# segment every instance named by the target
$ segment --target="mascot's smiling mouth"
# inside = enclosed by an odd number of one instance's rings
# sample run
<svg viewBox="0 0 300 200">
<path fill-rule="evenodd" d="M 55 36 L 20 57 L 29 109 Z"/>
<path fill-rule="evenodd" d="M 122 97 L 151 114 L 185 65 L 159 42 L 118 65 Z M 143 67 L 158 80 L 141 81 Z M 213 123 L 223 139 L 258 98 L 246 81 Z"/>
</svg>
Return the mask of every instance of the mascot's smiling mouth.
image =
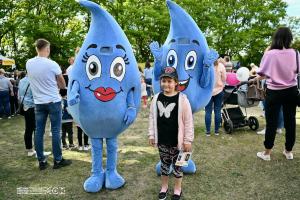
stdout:
<svg viewBox="0 0 300 200">
<path fill-rule="evenodd" d="M 183 81 L 179 81 L 179 86 L 178 84 L 177 90 L 181 92 L 183 91 L 188 87 L 190 80 L 191 76 L 190 78 L 190 75 L 188 79 Z"/>
<path fill-rule="evenodd" d="M 113 100 L 116 95 L 121 92 L 123 92 L 122 88 L 120 86 L 120 89 L 117 93 L 113 88 L 109 87 L 108 88 L 100 87 L 99 87 L 94 90 L 90 89 L 91 85 L 90 85 L 86 87 L 84 87 L 94 93 L 94 96 L 99 100 L 103 102 L 107 102 Z"/>
</svg>

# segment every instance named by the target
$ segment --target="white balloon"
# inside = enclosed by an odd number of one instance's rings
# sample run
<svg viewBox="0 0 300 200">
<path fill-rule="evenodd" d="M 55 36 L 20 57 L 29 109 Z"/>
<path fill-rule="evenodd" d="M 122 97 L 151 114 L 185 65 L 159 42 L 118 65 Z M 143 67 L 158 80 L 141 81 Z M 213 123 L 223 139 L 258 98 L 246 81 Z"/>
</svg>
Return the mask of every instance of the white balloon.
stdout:
<svg viewBox="0 0 300 200">
<path fill-rule="evenodd" d="M 244 67 L 242 67 L 238 69 L 236 73 L 237 75 L 237 79 L 240 81 L 248 81 L 249 75 L 250 77 L 250 72 L 248 68 Z"/>
</svg>

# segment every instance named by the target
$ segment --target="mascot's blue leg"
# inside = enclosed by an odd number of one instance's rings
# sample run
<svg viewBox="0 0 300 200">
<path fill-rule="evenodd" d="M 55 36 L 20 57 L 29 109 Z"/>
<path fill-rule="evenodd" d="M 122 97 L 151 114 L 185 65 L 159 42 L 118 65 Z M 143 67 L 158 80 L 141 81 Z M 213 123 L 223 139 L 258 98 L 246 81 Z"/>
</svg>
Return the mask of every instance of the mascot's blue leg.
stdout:
<svg viewBox="0 0 300 200">
<path fill-rule="evenodd" d="M 100 191 L 104 184 L 105 176 L 105 174 L 102 167 L 102 157 L 103 143 L 103 139 L 101 138 L 99 139 L 91 139 L 92 146 L 91 150 L 92 156 L 92 174 L 84 183 L 84 190 L 87 192 L 96 192 Z"/>
<path fill-rule="evenodd" d="M 108 189 L 116 189 L 121 187 L 125 184 L 125 180 L 118 174 L 117 169 L 117 148 L 118 150 L 117 138 L 108 138 L 106 139 L 107 147 L 107 161 L 105 177 L 105 187 Z"/>
<path fill-rule="evenodd" d="M 194 174 L 196 171 L 196 166 L 193 160 L 191 159 L 189 159 L 188 166 L 182 167 L 183 173 L 188 174 Z M 159 177 L 161 174 L 161 161 L 159 161 L 156 166 L 156 172 Z M 169 174 L 171 173 L 173 169 L 171 165 L 170 169 Z"/>
</svg>

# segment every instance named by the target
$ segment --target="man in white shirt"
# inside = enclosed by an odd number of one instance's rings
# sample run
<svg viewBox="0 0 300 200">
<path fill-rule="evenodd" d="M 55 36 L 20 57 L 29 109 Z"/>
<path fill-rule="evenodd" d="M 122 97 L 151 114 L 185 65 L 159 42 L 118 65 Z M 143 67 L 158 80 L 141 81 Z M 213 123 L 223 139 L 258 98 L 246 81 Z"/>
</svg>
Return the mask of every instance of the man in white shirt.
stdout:
<svg viewBox="0 0 300 200">
<path fill-rule="evenodd" d="M 62 72 L 58 64 L 48 58 L 50 54 L 50 43 L 44 39 L 38 39 L 36 42 L 36 46 L 37 56 L 27 61 L 26 68 L 34 100 L 35 106 L 36 131 L 35 138 L 35 146 L 40 170 L 46 169 L 48 165 L 47 160 L 44 154 L 43 140 L 45 131 L 45 127 L 48 115 L 50 117 L 52 137 L 52 149 L 54 157 L 54 164 L 53 168 L 57 169 L 71 164 L 71 160 L 67 160 L 62 157 L 60 134 L 61 120 L 62 111 L 61 104 L 61 98 L 59 94 L 59 88 L 63 89 L 66 87 Z"/>
</svg>

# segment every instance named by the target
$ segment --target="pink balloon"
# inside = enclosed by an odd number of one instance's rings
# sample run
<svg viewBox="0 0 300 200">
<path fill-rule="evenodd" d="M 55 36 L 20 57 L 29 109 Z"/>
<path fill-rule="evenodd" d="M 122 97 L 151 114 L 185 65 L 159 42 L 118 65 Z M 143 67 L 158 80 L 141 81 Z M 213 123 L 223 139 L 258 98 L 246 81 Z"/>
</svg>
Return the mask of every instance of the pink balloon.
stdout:
<svg viewBox="0 0 300 200">
<path fill-rule="evenodd" d="M 227 75 L 226 79 L 226 83 L 231 86 L 235 86 L 239 84 L 240 82 L 237 78 L 236 73 L 234 73 L 228 72 L 230 73 L 226 73 L 226 77 Z"/>
</svg>

